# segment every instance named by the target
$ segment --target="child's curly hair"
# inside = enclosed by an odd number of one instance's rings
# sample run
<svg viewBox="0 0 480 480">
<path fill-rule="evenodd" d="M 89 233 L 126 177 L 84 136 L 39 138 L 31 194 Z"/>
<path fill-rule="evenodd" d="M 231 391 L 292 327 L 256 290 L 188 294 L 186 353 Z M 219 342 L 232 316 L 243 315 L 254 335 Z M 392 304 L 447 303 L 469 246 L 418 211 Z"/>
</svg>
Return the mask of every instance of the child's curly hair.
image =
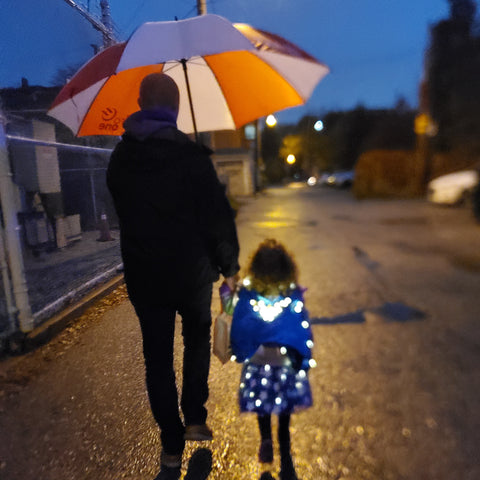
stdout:
<svg viewBox="0 0 480 480">
<path fill-rule="evenodd" d="M 297 267 L 292 255 L 286 249 L 282 244 L 273 239 L 265 239 L 258 247 L 252 256 L 247 273 L 250 277 L 251 287 L 258 291 L 261 295 L 286 295 L 292 288 L 293 283 L 296 287 L 298 272 Z"/>
</svg>

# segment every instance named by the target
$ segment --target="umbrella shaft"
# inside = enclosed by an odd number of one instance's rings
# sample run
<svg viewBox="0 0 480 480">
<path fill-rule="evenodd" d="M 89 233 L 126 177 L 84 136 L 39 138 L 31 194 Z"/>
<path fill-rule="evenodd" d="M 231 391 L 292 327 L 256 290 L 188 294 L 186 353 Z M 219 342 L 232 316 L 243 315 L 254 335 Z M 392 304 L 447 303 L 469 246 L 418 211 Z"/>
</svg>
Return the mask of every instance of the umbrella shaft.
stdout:
<svg viewBox="0 0 480 480">
<path fill-rule="evenodd" d="M 193 106 L 192 98 L 189 81 L 186 62 L 186 59 L 182 59 L 181 61 L 183 68 L 188 95 L 189 103 L 192 119 L 196 142 L 198 143 L 199 139 L 198 136 L 198 132 L 196 124 L 195 116 Z"/>
</svg>

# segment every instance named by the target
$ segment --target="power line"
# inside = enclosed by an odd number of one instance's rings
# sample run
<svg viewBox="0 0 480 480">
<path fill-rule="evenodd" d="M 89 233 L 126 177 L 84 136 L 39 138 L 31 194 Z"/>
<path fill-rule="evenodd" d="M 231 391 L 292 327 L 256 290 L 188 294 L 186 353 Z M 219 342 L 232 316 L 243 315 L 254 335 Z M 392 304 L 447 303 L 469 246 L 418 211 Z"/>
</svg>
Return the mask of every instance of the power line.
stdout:
<svg viewBox="0 0 480 480">
<path fill-rule="evenodd" d="M 147 1 L 148 0 L 143 0 L 143 2 L 138 6 L 133 14 L 130 18 L 130 23 L 129 21 L 128 25 L 124 28 L 128 31 L 133 24 L 136 20 L 136 18 L 145 5 Z"/>
<path fill-rule="evenodd" d="M 118 37 L 121 38 L 127 36 L 127 32 L 131 30 L 138 18 L 141 12 L 145 7 L 148 0 L 143 0 L 139 6 L 135 8 L 135 10 L 131 16 L 128 23 L 124 26 L 120 27 L 113 22 Z M 184 0 L 182 3 L 194 4 L 186 13 L 182 15 L 178 15 L 178 19 L 183 20 L 197 14 L 198 6 L 197 0 L 190 0 L 186 2 Z M 177 1 L 177 8 L 181 2 Z"/>
<path fill-rule="evenodd" d="M 181 17 L 181 19 L 185 19 L 189 17 L 192 13 L 196 13 L 197 11 L 197 5 L 194 5 L 186 14 Z"/>
<path fill-rule="evenodd" d="M 65 0 L 63 1 L 73 8 L 78 12 L 86 19 L 90 22 L 95 29 L 101 32 L 104 38 L 104 42 L 105 46 L 117 42 L 111 28 L 109 28 L 101 21 L 95 17 L 88 11 L 84 7 L 73 0 Z M 108 7 L 108 1 L 105 1 L 106 6 Z"/>
</svg>

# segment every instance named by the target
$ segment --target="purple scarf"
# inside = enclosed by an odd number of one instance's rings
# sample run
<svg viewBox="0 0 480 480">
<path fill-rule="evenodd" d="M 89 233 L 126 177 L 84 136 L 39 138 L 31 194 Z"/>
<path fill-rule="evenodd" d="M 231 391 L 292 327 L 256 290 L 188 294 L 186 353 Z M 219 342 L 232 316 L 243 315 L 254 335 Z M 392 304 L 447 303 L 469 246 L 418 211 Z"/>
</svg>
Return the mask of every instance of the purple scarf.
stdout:
<svg viewBox="0 0 480 480">
<path fill-rule="evenodd" d="M 134 113 L 127 118 L 124 123 L 125 132 L 141 141 L 145 140 L 149 137 L 154 137 L 166 129 L 177 129 L 177 113 L 170 109 L 159 107 L 159 108 L 147 110 L 141 110 Z"/>
</svg>

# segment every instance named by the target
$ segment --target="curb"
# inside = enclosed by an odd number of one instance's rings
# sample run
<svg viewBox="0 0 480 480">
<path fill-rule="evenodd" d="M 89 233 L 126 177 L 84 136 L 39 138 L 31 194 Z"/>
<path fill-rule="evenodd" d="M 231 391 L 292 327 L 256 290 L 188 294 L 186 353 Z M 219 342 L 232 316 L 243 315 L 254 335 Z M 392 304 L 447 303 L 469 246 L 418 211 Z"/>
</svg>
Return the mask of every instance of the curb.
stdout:
<svg viewBox="0 0 480 480">
<path fill-rule="evenodd" d="M 47 320 L 31 331 L 25 334 L 14 335 L 9 342 L 9 355 L 19 355 L 27 353 L 47 343 L 67 327 L 87 309 L 100 299 L 107 295 L 124 283 L 124 276 L 123 273 L 112 278 L 102 285 L 92 291 L 75 303 L 67 307 Z"/>
</svg>

